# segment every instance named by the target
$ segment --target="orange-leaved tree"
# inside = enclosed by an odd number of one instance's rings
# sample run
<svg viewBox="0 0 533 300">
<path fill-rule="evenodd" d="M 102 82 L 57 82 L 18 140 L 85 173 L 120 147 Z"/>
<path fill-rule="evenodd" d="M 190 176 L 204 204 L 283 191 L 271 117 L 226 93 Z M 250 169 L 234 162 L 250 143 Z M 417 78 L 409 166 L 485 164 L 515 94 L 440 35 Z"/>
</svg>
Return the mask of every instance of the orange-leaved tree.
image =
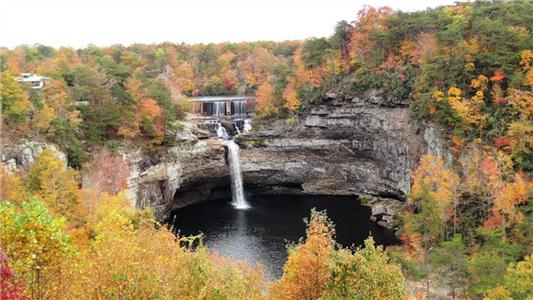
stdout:
<svg viewBox="0 0 533 300">
<path fill-rule="evenodd" d="M 322 295 L 327 283 L 331 277 L 331 255 L 334 248 L 334 227 L 325 213 L 312 210 L 310 219 L 307 223 L 306 237 L 305 242 L 294 245 L 289 249 L 289 256 L 287 262 L 285 263 L 283 276 L 270 287 L 271 299 L 318 299 Z"/>
</svg>

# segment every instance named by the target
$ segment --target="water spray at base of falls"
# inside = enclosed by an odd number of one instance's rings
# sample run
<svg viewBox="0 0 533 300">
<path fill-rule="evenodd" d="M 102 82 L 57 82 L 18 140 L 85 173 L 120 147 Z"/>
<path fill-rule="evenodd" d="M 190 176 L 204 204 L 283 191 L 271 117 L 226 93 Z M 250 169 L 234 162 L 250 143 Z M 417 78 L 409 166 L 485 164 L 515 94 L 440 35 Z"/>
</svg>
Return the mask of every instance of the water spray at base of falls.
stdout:
<svg viewBox="0 0 533 300">
<path fill-rule="evenodd" d="M 233 140 L 229 140 L 229 137 L 225 128 L 220 124 L 218 124 L 217 131 L 217 135 L 223 142 L 227 146 L 228 150 L 228 157 L 230 172 L 231 181 L 232 199 L 232 205 L 237 209 L 247 209 L 251 207 L 247 202 L 244 195 L 244 189 L 240 165 L 240 159 L 239 155 L 240 149 L 238 145 Z"/>
</svg>

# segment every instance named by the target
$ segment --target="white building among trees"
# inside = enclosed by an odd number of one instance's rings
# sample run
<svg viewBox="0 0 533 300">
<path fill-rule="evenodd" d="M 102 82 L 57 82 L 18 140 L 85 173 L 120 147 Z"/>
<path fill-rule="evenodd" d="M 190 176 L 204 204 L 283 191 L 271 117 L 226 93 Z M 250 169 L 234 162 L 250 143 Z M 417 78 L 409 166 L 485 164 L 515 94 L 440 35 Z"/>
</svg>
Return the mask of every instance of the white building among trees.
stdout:
<svg viewBox="0 0 533 300">
<path fill-rule="evenodd" d="M 46 79 L 46 77 L 37 75 L 32 73 L 22 73 L 21 76 L 16 78 L 16 81 L 22 84 L 26 84 L 30 85 L 32 89 L 41 90 L 44 86 L 44 82 Z"/>
</svg>

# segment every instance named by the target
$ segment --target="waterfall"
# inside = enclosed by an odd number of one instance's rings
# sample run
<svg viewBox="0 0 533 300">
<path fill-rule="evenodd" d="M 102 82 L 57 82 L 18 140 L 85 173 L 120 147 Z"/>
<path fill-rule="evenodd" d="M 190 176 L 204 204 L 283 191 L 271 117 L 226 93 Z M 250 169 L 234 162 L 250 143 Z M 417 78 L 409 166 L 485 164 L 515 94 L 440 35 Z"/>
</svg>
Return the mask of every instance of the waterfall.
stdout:
<svg viewBox="0 0 533 300">
<path fill-rule="evenodd" d="M 243 131 L 246 132 L 247 132 L 251 130 L 252 128 L 251 121 L 250 119 L 246 119 L 244 120 Z"/>
<path fill-rule="evenodd" d="M 230 174 L 232 185 L 232 203 L 235 208 L 240 209 L 246 209 L 250 207 L 245 198 L 244 194 L 244 190 L 242 177 L 241 172 L 239 156 L 239 146 L 232 140 L 227 140 L 226 144 L 228 148 L 228 157 L 230 170 Z"/>
<path fill-rule="evenodd" d="M 232 203 L 235 208 L 240 209 L 246 209 L 250 207 L 245 198 L 244 194 L 244 190 L 242 177 L 241 172 L 239 154 L 240 150 L 238 145 L 233 140 L 229 140 L 229 137 L 225 128 L 218 122 L 216 131 L 218 138 L 224 140 L 223 143 L 227 146 L 228 150 L 228 160 L 229 164 L 231 181 L 232 197 Z"/>
<path fill-rule="evenodd" d="M 213 115 L 217 116 L 221 116 L 225 115 L 225 102 L 214 102 L 213 104 L 214 108 Z"/>
<path fill-rule="evenodd" d="M 236 101 L 232 103 L 233 109 L 233 114 L 236 115 L 242 115 L 246 113 L 245 104 L 245 102 L 243 101 Z"/>
<path fill-rule="evenodd" d="M 217 134 L 218 138 L 222 139 L 227 140 L 229 137 L 225 128 L 219 123 L 218 125 L 217 123 Z"/>
</svg>

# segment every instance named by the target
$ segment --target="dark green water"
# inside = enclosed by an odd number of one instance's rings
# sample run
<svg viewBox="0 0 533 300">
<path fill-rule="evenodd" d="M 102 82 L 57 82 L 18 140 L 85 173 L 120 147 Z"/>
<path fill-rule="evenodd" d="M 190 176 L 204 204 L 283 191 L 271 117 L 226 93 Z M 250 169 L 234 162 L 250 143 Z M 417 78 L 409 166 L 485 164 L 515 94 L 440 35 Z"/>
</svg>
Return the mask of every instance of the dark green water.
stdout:
<svg viewBox="0 0 533 300">
<path fill-rule="evenodd" d="M 336 241 L 345 246 L 360 245 L 371 233 L 377 243 L 387 245 L 395 243 L 396 239 L 391 232 L 380 227 L 369 220 L 370 209 L 359 204 L 355 197 L 323 196 L 257 196 L 247 199 L 252 208 L 244 210 L 235 209 L 229 201 L 210 201 L 194 204 L 179 210 L 175 214 L 175 228 L 185 235 L 203 233 L 206 246 L 212 251 L 216 251 L 223 255 L 237 259 L 243 259 L 253 263 L 261 263 L 265 269 L 265 275 L 267 279 L 274 279 L 281 275 L 283 266 L 287 258 L 286 247 L 287 242 L 294 242 L 305 235 L 304 217 L 309 217 L 311 209 L 326 210 L 328 215 L 336 225 Z"/>
</svg>

